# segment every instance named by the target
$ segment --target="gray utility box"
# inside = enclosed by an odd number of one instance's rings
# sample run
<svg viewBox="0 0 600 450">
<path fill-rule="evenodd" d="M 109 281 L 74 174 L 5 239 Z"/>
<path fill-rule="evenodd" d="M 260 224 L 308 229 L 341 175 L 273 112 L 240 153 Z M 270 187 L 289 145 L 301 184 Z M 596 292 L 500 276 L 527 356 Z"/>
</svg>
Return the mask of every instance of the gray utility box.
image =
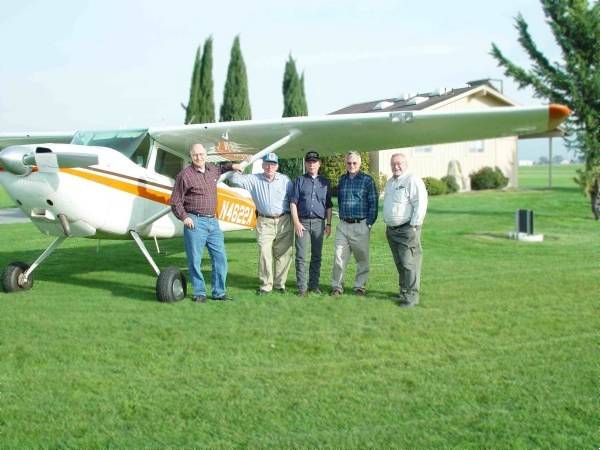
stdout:
<svg viewBox="0 0 600 450">
<path fill-rule="evenodd" d="M 516 211 L 516 223 L 517 233 L 524 233 L 530 235 L 534 234 L 534 219 L 532 210 L 520 209 Z"/>
</svg>

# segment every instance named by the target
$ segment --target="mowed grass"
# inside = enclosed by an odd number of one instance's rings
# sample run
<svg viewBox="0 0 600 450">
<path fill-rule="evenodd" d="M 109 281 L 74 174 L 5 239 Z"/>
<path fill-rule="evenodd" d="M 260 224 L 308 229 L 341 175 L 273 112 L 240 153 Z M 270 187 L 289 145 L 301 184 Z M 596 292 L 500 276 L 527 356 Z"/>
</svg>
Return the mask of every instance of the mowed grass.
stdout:
<svg viewBox="0 0 600 450">
<path fill-rule="evenodd" d="M 548 165 L 536 165 L 532 166 L 521 166 L 518 168 L 519 178 L 519 187 L 523 189 L 546 189 L 549 187 L 550 169 Z M 583 168 L 583 164 L 573 164 L 569 165 L 552 165 L 551 171 L 552 173 L 552 188 L 563 188 L 561 187 L 573 188 L 577 186 L 574 180 L 576 176 L 576 170 Z"/>
<path fill-rule="evenodd" d="M 0 294 L 0 447 L 314 447 L 597 448 L 600 444 L 600 348 L 598 287 L 600 242 L 598 224 L 592 219 L 587 200 L 574 188 L 472 193 L 432 198 L 423 234 L 424 260 L 421 306 L 404 311 L 388 299 L 397 292 L 397 275 L 385 238 L 381 217 L 372 231 L 369 296 L 363 299 L 346 293 L 339 301 L 325 295 L 299 299 L 294 294 L 293 267 L 288 282 L 290 294 L 256 298 L 256 246 L 253 232 L 230 233 L 226 238 L 230 264 L 229 291 L 237 301 L 196 305 L 188 300 L 167 306 L 154 301 L 154 275 L 132 242 L 69 240 L 37 270 L 34 289 L 19 295 Z M 29 225 L 1 225 L 0 230 L 0 265 L 16 260 L 33 261 L 51 241 Z M 503 236 L 514 227 L 514 211 L 521 207 L 535 210 L 536 231 L 546 235 L 544 243 L 513 242 Z M 164 241 L 158 265 L 186 266 L 181 240 Z M 325 245 L 321 284 L 326 289 L 330 278 L 333 240 Z"/>
<path fill-rule="evenodd" d="M 1 186 L 0 187 L 0 208 L 4 208 L 13 207 L 15 206 L 15 202 L 8 196 L 8 194 L 5 189 Z"/>
</svg>

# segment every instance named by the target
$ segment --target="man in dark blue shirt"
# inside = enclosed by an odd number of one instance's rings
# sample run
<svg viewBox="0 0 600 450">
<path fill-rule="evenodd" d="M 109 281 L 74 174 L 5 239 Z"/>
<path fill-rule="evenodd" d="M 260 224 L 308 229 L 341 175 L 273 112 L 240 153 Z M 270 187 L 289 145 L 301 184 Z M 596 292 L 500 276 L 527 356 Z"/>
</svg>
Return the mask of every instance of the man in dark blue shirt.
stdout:
<svg viewBox="0 0 600 450">
<path fill-rule="evenodd" d="M 310 150 L 305 157 L 305 165 L 306 173 L 295 180 L 290 201 L 290 208 L 296 236 L 296 257 L 295 261 L 298 295 L 304 298 L 307 294 L 307 290 L 315 293 L 320 294 L 319 282 L 323 241 L 323 235 L 329 237 L 331 230 L 332 206 L 330 181 L 318 174 L 320 166 L 320 159 L 318 153 Z M 306 275 L 306 250 L 310 244 L 311 254 L 308 281 Z"/>
<path fill-rule="evenodd" d="M 368 279 L 369 265 L 369 252 L 370 230 L 377 217 L 378 195 L 374 180 L 371 176 L 360 171 L 361 157 L 357 152 L 349 152 L 345 159 L 347 173 L 341 177 L 338 186 L 338 201 L 340 221 L 337 226 L 334 247 L 334 257 L 331 296 L 339 296 L 343 293 L 344 275 L 351 253 L 355 256 L 356 264 L 356 272 L 354 284 L 354 294 L 365 296 L 366 292 L 365 287 Z"/>
</svg>

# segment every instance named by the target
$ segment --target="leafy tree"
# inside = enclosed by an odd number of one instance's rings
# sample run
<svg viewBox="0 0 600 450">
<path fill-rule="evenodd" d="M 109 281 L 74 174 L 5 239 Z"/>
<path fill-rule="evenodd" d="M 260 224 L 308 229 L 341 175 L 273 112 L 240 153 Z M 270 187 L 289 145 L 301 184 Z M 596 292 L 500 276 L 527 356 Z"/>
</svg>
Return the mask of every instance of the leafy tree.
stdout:
<svg viewBox="0 0 600 450">
<path fill-rule="evenodd" d="M 506 75 L 516 80 L 520 88 L 532 87 L 537 97 L 568 105 L 574 112 L 567 123 L 567 131 L 571 137 L 566 145 L 584 158 L 584 168 L 579 171 L 576 181 L 590 197 L 592 210 L 596 219 L 600 221 L 600 30 L 600 3 L 586 0 L 540 0 L 544 14 L 562 54 L 562 61 L 551 63 L 537 47 L 528 31 L 528 24 L 520 13 L 516 18 L 515 24 L 519 36 L 518 41 L 531 60 L 531 69 L 527 70 L 516 65 L 504 56 L 498 47 L 493 42 L 491 53 L 505 71 Z"/>
<path fill-rule="evenodd" d="M 248 87 L 246 69 L 241 51 L 239 35 L 236 36 L 232 47 L 226 82 L 224 92 L 223 102 L 220 109 L 220 121 L 248 120 L 251 119 L 251 110 L 248 92 Z"/>
<path fill-rule="evenodd" d="M 285 66 L 282 89 L 283 93 L 284 106 L 283 111 L 283 117 L 292 117 L 305 116 L 308 114 L 306 101 L 304 93 L 303 82 L 304 78 L 299 78 L 295 62 L 290 54 Z M 303 173 L 304 169 L 303 162 L 301 158 L 280 159 L 280 171 L 293 178 Z"/>
<path fill-rule="evenodd" d="M 215 122 L 215 112 L 213 92 L 213 81 L 212 77 L 213 57 L 213 41 L 211 36 L 205 40 L 199 72 L 199 91 L 197 97 L 197 118 L 193 123 L 210 123 Z"/>
<path fill-rule="evenodd" d="M 200 72 L 201 50 L 198 46 L 196 53 L 192 76 L 190 87 L 189 100 L 187 105 L 181 104 L 186 112 L 185 119 L 185 124 L 193 123 L 194 120 L 198 113 L 196 109 L 198 103 L 197 100 L 199 90 L 200 78 Z"/>
</svg>

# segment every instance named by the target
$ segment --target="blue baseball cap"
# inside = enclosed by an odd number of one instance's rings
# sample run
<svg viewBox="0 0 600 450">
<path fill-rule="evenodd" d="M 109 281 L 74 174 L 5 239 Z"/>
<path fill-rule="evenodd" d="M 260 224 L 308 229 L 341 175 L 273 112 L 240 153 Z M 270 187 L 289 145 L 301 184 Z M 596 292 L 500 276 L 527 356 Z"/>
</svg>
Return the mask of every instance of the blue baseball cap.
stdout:
<svg viewBox="0 0 600 450">
<path fill-rule="evenodd" d="M 268 153 L 262 158 L 264 162 L 273 163 L 279 164 L 278 163 L 278 156 L 274 153 Z"/>
</svg>

